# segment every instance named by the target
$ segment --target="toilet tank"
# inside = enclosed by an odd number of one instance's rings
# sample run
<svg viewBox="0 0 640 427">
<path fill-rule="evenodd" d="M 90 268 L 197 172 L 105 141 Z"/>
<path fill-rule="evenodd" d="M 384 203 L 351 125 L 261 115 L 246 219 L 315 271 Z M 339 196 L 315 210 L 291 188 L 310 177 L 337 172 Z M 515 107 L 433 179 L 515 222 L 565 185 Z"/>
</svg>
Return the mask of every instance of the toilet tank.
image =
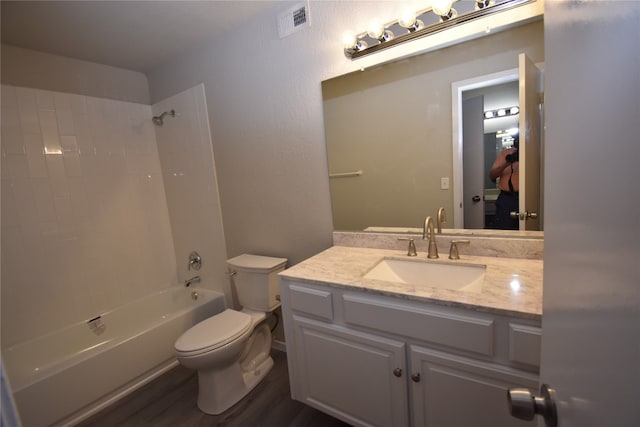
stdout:
<svg viewBox="0 0 640 427">
<path fill-rule="evenodd" d="M 244 308 L 259 311 L 269 312 L 278 307 L 280 303 L 276 298 L 279 293 L 279 287 L 277 274 L 285 269 L 287 259 L 247 254 L 244 254 L 226 261 L 233 276 L 240 305 Z"/>
</svg>

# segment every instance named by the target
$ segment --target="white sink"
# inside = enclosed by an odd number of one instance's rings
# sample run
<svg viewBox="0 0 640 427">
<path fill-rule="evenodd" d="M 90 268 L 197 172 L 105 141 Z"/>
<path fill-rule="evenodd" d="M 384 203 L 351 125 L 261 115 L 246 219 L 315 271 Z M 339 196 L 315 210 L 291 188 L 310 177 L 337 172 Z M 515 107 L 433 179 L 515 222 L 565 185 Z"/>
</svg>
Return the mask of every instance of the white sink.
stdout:
<svg viewBox="0 0 640 427">
<path fill-rule="evenodd" d="M 364 275 L 364 279 L 373 279 L 422 287 L 456 290 L 480 292 L 486 269 L 485 265 L 465 264 L 457 264 L 407 259 L 385 258 Z"/>
</svg>

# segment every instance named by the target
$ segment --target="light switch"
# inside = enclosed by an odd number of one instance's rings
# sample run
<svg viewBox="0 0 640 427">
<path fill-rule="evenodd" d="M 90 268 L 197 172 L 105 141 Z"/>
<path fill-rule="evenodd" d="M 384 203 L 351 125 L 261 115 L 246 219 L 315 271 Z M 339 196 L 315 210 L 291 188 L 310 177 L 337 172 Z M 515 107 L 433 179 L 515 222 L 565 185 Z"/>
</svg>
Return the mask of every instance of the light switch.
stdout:
<svg viewBox="0 0 640 427">
<path fill-rule="evenodd" d="M 448 190 L 449 188 L 449 177 L 441 177 L 441 190 Z"/>
</svg>

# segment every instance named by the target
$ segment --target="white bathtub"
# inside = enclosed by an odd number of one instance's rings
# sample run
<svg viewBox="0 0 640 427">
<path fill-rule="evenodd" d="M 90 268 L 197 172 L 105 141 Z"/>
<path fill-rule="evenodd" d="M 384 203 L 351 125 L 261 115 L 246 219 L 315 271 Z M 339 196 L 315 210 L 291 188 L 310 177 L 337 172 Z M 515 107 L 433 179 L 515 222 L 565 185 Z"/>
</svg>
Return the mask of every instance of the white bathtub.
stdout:
<svg viewBox="0 0 640 427">
<path fill-rule="evenodd" d="M 24 427 L 35 427 L 53 425 L 72 425 L 88 417 L 123 396 L 177 365 L 177 361 L 174 355 L 174 344 L 179 335 L 196 323 L 225 309 L 223 293 L 196 288 L 179 287 L 166 290 L 132 302 L 102 315 L 93 322 L 81 322 L 51 333 L 8 348 L 3 351 L 3 359 Z"/>
</svg>

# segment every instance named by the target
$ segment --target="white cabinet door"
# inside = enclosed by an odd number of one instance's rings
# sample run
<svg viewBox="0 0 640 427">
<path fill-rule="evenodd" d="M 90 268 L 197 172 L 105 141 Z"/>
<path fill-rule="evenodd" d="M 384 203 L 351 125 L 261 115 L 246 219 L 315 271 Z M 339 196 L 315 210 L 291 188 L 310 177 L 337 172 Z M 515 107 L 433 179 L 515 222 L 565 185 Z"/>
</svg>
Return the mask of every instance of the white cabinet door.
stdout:
<svg viewBox="0 0 640 427">
<path fill-rule="evenodd" d="M 537 387 L 538 379 L 536 375 L 520 372 L 509 368 L 452 355 L 416 346 L 410 346 L 411 371 L 408 373 L 412 386 L 413 422 L 414 427 L 459 427 L 480 426 L 503 427 L 536 426 L 535 421 L 525 422 L 511 417 L 506 401 L 507 391 L 510 387 Z"/>
<path fill-rule="evenodd" d="M 293 325 L 296 345 L 295 350 L 296 375 L 295 382 L 301 401 L 356 426 L 388 426 L 399 427 L 408 425 L 408 411 L 405 343 L 350 330 L 334 325 L 329 325 L 294 315 Z"/>
</svg>

